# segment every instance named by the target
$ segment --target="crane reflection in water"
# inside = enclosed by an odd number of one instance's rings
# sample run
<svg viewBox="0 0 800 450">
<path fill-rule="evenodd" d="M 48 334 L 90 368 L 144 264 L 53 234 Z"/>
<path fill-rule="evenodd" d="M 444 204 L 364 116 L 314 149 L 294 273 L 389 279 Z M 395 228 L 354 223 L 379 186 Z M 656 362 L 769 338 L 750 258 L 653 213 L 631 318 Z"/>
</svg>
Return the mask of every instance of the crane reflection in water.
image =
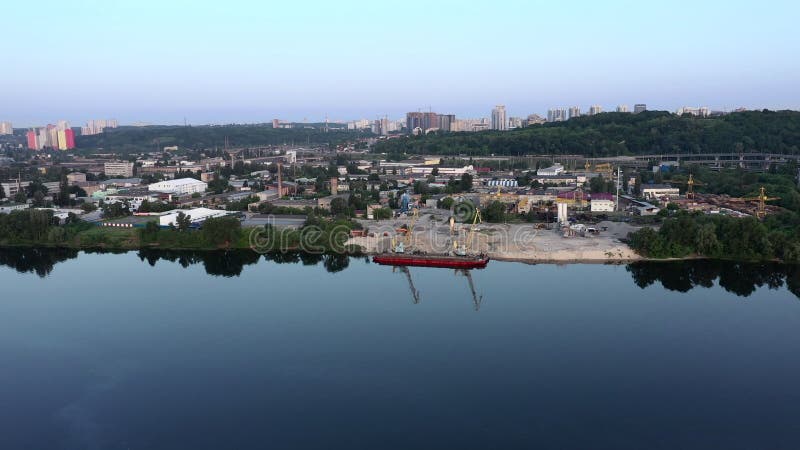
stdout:
<svg viewBox="0 0 800 450">
<path fill-rule="evenodd" d="M 454 272 L 456 276 L 463 276 L 467 279 L 472 298 L 474 310 L 479 311 L 482 302 L 483 294 L 478 294 L 471 274 L 471 270 L 467 269 L 455 269 Z M 412 304 L 419 304 L 421 300 L 420 292 L 414 284 L 411 272 L 408 266 L 394 266 L 392 270 L 404 274 L 407 280 L 412 297 Z"/>
</svg>

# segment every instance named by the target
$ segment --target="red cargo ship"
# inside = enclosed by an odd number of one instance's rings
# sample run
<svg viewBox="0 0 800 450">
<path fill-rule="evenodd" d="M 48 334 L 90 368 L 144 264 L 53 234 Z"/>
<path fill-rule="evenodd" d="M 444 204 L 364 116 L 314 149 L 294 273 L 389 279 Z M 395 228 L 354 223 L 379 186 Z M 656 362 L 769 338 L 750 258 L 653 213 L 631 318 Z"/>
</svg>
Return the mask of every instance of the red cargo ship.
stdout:
<svg viewBox="0 0 800 450">
<path fill-rule="evenodd" d="M 485 256 L 473 257 L 445 256 L 402 254 L 381 254 L 373 257 L 373 262 L 384 265 L 403 266 L 436 267 L 442 268 L 465 269 L 477 269 L 484 268 L 488 264 L 489 258 Z"/>
</svg>

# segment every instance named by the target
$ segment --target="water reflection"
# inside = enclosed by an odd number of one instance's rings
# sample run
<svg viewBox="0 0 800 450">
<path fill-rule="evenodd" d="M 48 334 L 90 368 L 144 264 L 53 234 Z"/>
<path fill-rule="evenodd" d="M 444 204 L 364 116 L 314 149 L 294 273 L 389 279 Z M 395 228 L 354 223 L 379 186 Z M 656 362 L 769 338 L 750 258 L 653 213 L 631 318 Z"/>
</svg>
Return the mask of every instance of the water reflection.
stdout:
<svg viewBox="0 0 800 450">
<path fill-rule="evenodd" d="M 34 273 L 43 278 L 50 274 L 56 264 L 71 259 L 78 257 L 78 250 L 58 248 L 56 249 L 51 248 L 4 248 L 0 250 L 0 266 L 7 266 L 16 270 L 21 273 Z"/>
<path fill-rule="evenodd" d="M 709 288 L 717 284 L 727 291 L 743 297 L 751 296 L 758 288 L 778 289 L 784 287 L 800 299 L 800 266 L 774 263 L 744 263 L 704 260 L 700 261 L 661 262 L 640 262 L 625 266 L 637 286 L 645 288 L 658 282 L 666 289 L 679 292 L 687 292 L 697 287 Z M 330 255 L 299 253 L 260 254 L 247 250 L 223 251 L 199 251 L 143 249 L 136 253 L 140 259 L 154 267 L 159 261 L 176 263 L 185 268 L 201 264 L 209 275 L 227 277 L 238 277 L 245 267 L 256 264 L 262 259 L 280 264 L 298 264 L 309 266 L 321 264 L 328 272 L 335 273 L 348 269 L 352 257 L 341 255 Z M 21 273 L 33 273 L 43 278 L 49 275 L 57 264 L 78 257 L 80 252 L 74 249 L 54 248 L 0 248 L 0 266 L 8 266 Z M 397 268 L 398 272 L 407 278 L 412 302 L 419 303 L 422 295 L 414 285 L 412 274 L 407 268 Z M 471 292 L 475 309 L 480 309 L 482 296 L 477 293 L 469 271 L 456 271 L 466 278 Z M 126 253 L 106 251 L 88 251 L 85 253 Z M 369 260 L 364 257 L 355 259 Z"/>
<path fill-rule="evenodd" d="M 771 263 L 744 263 L 707 260 L 697 261 L 663 262 L 646 262 L 630 264 L 626 268 L 631 274 L 636 285 L 644 289 L 658 281 L 665 289 L 681 292 L 687 292 L 697 287 L 711 288 L 716 283 L 727 291 L 743 297 L 751 296 L 757 288 L 766 287 L 770 289 L 778 289 L 784 286 L 796 296 L 800 298 L 800 266 Z"/>
</svg>

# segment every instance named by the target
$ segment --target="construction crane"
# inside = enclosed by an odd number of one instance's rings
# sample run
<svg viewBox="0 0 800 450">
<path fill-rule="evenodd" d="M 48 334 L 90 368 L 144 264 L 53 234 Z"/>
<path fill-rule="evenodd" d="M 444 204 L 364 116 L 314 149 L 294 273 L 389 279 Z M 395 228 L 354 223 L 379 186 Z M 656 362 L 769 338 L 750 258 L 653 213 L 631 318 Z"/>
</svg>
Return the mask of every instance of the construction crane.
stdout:
<svg viewBox="0 0 800 450">
<path fill-rule="evenodd" d="M 685 184 L 687 185 L 686 198 L 689 199 L 695 199 L 694 186 L 703 186 L 704 184 L 698 181 L 693 178 L 693 174 L 690 173 L 687 181 Z"/>
<path fill-rule="evenodd" d="M 457 242 L 454 243 L 455 253 L 460 256 L 466 256 L 469 250 L 478 224 L 482 223 L 480 209 L 476 209 L 475 215 L 471 226 L 466 238 L 464 242 L 459 245 Z"/>
<path fill-rule="evenodd" d="M 404 235 L 404 239 L 400 240 L 393 238 L 392 245 L 395 253 L 405 253 L 406 247 L 411 247 L 411 242 L 413 230 L 415 223 L 419 216 L 419 209 L 415 207 L 412 208 L 413 211 L 411 220 L 409 225 L 405 228 L 400 228 L 396 230 Z"/>
<path fill-rule="evenodd" d="M 771 201 L 779 200 L 779 197 L 767 197 L 765 187 L 761 186 L 759 191 L 759 195 L 756 197 L 752 197 L 742 198 L 742 200 L 749 201 L 756 201 L 758 202 L 756 210 L 756 217 L 761 220 L 765 219 L 766 213 L 766 202 Z"/>
<path fill-rule="evenodd" d="M 395 268 L 396 268 L 406 275 L 410 290 L 412 294 L 412 304 L 419 304 L 421 300 L 419 291 L 415 287 L 411 276 L 410 271 L 407 266 L 393 267 L 393 272 Z"/>
<path fill-rule="evenodd" d="M 481 304 L 483 295 L 478 295 L 475 288 L 473 280 L 471 276 L 471 271 L 466 269 L 460 269 L 456 270 L 456 274 L 460 274 L 459 273 L 467 278 L 469 287 L 472 295 L 473 301 L 473 306 L 475 311 L 479 311 Z"/>
</svg>

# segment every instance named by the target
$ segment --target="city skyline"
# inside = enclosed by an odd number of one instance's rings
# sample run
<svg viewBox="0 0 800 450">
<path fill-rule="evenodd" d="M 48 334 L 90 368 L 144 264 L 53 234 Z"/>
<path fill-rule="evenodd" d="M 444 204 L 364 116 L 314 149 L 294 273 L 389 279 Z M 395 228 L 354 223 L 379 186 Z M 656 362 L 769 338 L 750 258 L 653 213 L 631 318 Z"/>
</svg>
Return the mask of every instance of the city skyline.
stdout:
<svg viewBox="0 0 800 450">
<path fill-rule="evenodd" d="M 672 2 L 652 5 L 633 2 L 577 2 L 567 6 L 541 2 L 506 2 L 503 8 L 473 9 L 459 2 L 426 3 L 412 0 L 402 7 L 362 2 L 311 3 L 300 12 L 291 5 L 238 1 L 224 3 L 146 2 L 130 5 L 81 0 L 65 10 L 59 2 L 43 1 L 40 8 L 59 10 L 60 19 L 49 26 L 47 34 L 30 33 L 29 7 L 18 1 L 4 7 L 8 35 L 26 36 L 25 45 L 9 46 L 6 60 L 24 62 L 26 70 L 8 70 L 0 74 L 0 116 L 22 127 L 45 124 L 57 116 L 79 124 L 98 117 L 115 117 L 123 124 L 137 122 L 180 124 L 267 122 L 277 116 L 289 121 L 394 117 L 432 105 L 436 110 L 453 112 L 464 117 L 486 117 L 492 105 L 508 105 L 508 117 L 542 113 L 554 107 L 598 104 L 608 111 L 620 104 L 647 103 L 651 108 L 674 111 L 687 105 L 705 105 L 712 109 L 800 109 L 799 60 L 791 57 L 800 47 L 792 19 L 800 14 L 800 5 L 786 0 L 756 7 L 743 2 Z M 47 49 L 56 34 L 62 50 L 38 59 L 30 49 Z M 481 31 L 488 27 L 503 30 L 503 46 L 498 46 Z M 437 83 L 419 83 L 421 73 Z M 92 56 L 82 57 L 89 41 Z"/>
</svg>

